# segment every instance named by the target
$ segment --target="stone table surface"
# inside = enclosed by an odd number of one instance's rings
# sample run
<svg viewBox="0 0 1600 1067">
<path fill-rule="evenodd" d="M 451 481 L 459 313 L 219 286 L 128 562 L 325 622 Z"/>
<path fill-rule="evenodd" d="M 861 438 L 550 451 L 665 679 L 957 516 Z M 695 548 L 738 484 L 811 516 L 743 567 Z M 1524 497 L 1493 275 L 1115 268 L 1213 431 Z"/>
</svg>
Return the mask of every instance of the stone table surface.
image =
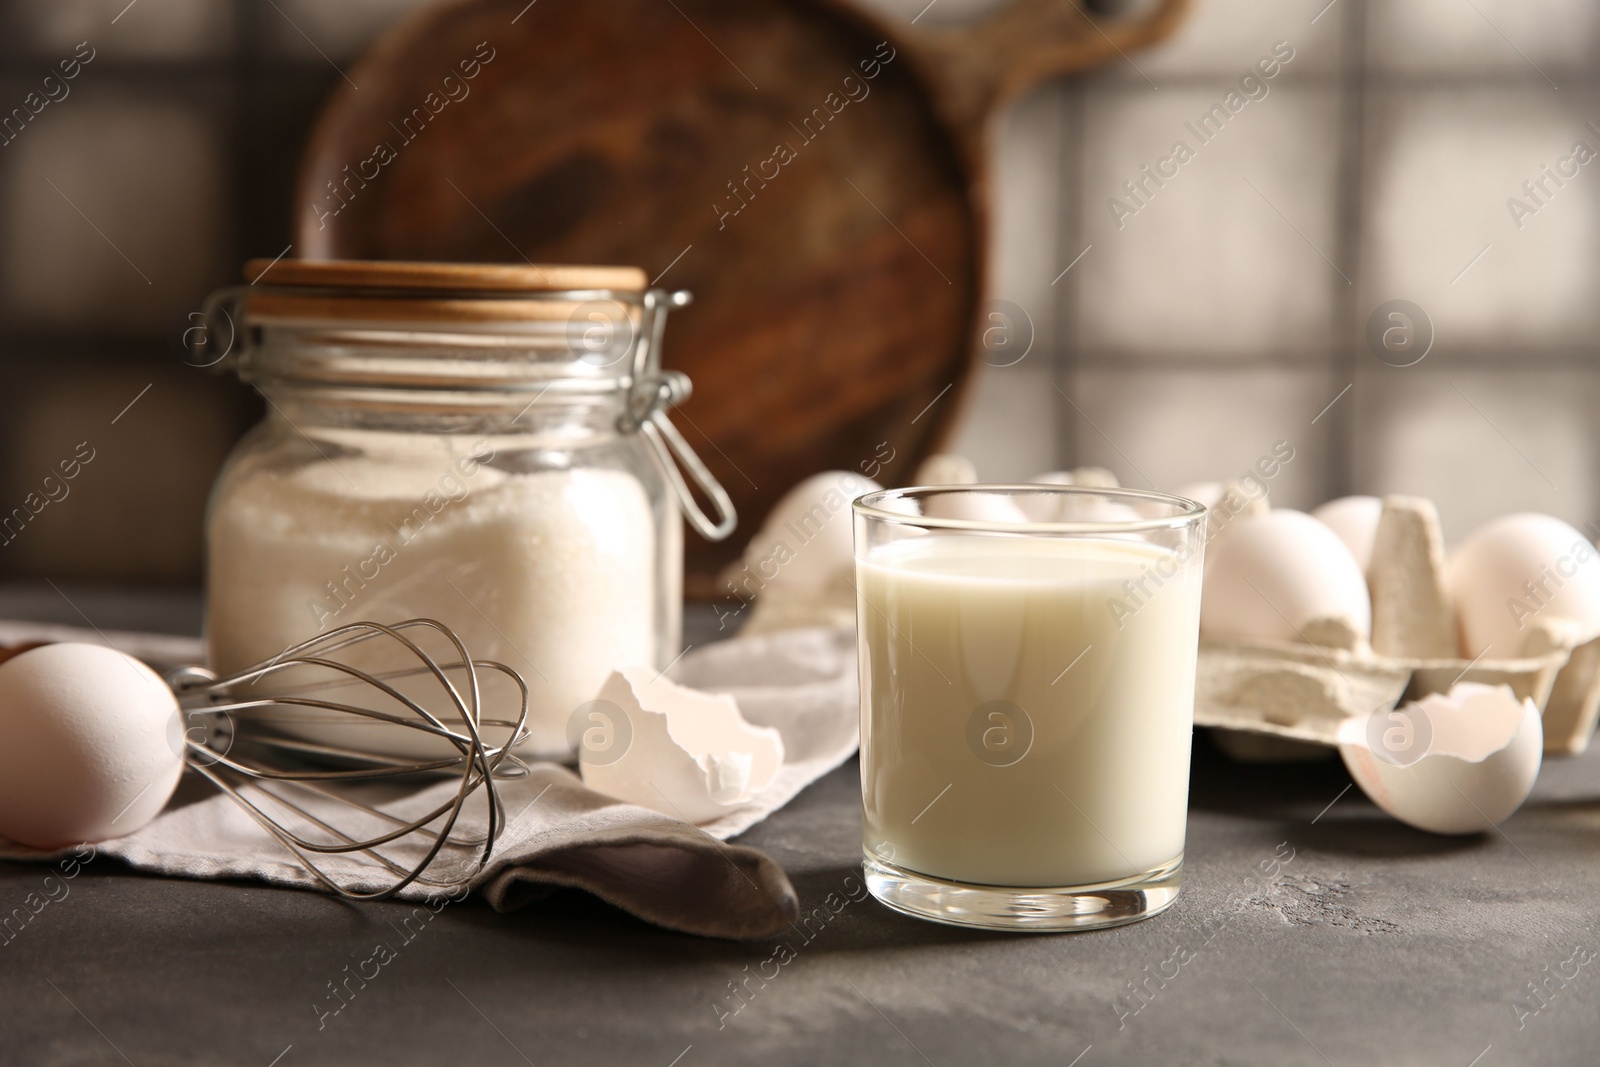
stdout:
<svg viewBox="0 0 1600 1067">
<path fill-rule="evenodd" d="M 1110 931 L 1044 936 L 972 932 L 912 920 L 863 898 L 858 861 L 858 770 L 847 763 L 739 840 L 767 851 L 792 875 L 807 921 L 785 942 L 725 943 L 660 931 L 575 891 L 505 916 L 473 901 L 449 906 L 404 941 L 395 930 L 408 904 L 348 904 L 319 894 L 247 884 L 169 880 L 135 873 L 107 859 L 93 860 L 0 945 L 0 1064 L 502 1064 L 692 1067 L 702 1064 L 1056 1064 L 1422 1064 L 1452 1067 L 1600 1063 L 1600 751 L 1547 763 L 1532 800 L 1496 833 L 1459 839 L 1430 836 L 1391 821 L 1359 795 L 1338 762 L 1260 768 L 1228 762 L 1197 737 L 1184 891 L 1164 916 Z M 74 609 L 32 587 L 0 588 L 0 616 L 185 632 L 199 623 L 194 597 L 69 590 Z M 394 958 L 335 1015 L 325 1016 L 329 984 L 382 941 L 395 946 Z M 45 892 L 46 867 L 0 863 L 0 915 Z"/>
</svg>

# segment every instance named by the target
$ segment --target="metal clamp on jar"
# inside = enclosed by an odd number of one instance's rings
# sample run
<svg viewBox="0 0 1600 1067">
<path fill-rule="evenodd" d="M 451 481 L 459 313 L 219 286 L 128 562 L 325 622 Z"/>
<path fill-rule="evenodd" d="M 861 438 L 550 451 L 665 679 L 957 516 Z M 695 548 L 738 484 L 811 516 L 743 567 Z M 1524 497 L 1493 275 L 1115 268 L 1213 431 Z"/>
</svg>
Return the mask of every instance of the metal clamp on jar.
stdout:
<svg viewBox="0 0 1600 1067">
<path fill-rule="evenodd" d="M 619 662 L 669 663 L 681 648 L 682 514 L 708 539 L 726 538 L 736 522 L 730 499 L 665 414 L 690 394 L 688 377 L 659 367 L 667 310 L 688 304 L 689 294 L 649 290 L 643 273 L 633 268 L 281 261 L 246 264 L 253 283 L 212 294 L 203 337 L 266 399 L 267 416 L 235 447 L 214 488 L 207 520 L 207 640 L 212 668 L 225 674 L 345 622 L 435 618 L 458 632 L 475 655 L 510 664 L 530 685 L 529 749 L 540 755 L 568 754 L 567 720 Z M 426 755 L 424 735 L 377 720 L 354 722 L 307 713 L 274 721 L 273 726 L 309 742 L 409 757 Z M 690 490 L 691 480 L 711 503 L 709 515 Z"/>
</svg>

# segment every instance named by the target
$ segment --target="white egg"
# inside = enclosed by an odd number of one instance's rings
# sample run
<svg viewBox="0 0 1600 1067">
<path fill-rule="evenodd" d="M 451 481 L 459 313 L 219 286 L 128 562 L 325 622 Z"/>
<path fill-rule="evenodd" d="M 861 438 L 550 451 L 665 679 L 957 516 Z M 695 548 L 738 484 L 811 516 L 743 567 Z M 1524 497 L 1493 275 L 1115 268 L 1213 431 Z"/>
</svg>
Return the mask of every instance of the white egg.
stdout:
<svg viewBox="0 0 1600 1067">
<path fill-rule="evenodd" d="M 1191 483 L 1176 489 L 1175 495 L 1198 502 L 1209 509 L 1214 507 L 1221 498 L 1226 487 L 1220 482 L 1207 482 Z"/>
<path fill-rule="evenodd" d="M 1177 495 L 1199 502 L 1208 508 L 1207 529 L 1208 543 L 1214 543 L 1248 518 L 1268 513 L 1271 509 L 1264 486 L 1256 493 L 1239 481 L 1193 483 L 1178 489 Z M 1209 568 L 1213 555 L 1208 552 L 1205 565 Z"/>
<path fill-rule="evenodd" d="M 1079 467 L 1071 470 L 1072 484 L 1079 486 L 1099 488 L 1120 488 L 1120 482 L 1114 473 L 1108 469 L 1100 467 Z"/>
<path fill-rule="evenodd" d="M 839 571 L 853 567 L 853 520 L 851 502 L 861 495 L 883 488 L 877 483 L 855 472 L 838 470 L 814 474 L 791 489 L 778 502 L 743 554 L 744 564 L 766 582 L 816 589 L 826 585 Z"/>
<path fill-rule="evenodd" d="M 64 642 L 38 647 L 0 663 L 0 836 L 41 849 L 114 838 L 140 829 L 159 813 L 175 789 L 183 768 L 183 723 L 176 698 L 161 678 L 138 660 L 108 647 Z"/>
<path fill-rule="evenodd" d="M 1015 505 L 1033 522 L 1135 522 L 1146 517 L 1124 504 L 1090 492 L 1081 493 L 1053 494 L 1047 493 L 1018 495 Z M 1086 468 L 1040 473 L 1029 479 L 1029 484 L 1068 486 L 1089 490 L 1118 488 L 1115 475 L 1103 468 Z"/>
<path fill-rule="evenodd" d="M 1368 568 L 1383 506 L 1382 499 L 1372 496 L 1348 496 L 1327 502 L 1311 511 L 1312 516 L 1327 525 L 1346 545 L 1364 573 Z"/>
<path fill-rule="evenodd" d="M 1059 496 L 1048 492 L 1019 494 L 1013 498 L 1014 505 L 1023 515 L 1025 520 L 1031 522 L 1058 522 L 1062 509 L 1062 502 Z"/>
<path fill-rule="evenodd" d="M 1106 468 L 1096 467 L 1080 467 L 1069 471 L 1051 471 L 1038 474 L 1027 480 L 1031 483 L 1066 485 L 1073 485 L 1097 488 L 1117 488 L 1121 485 L 1115 474 Z"/>
<path fill-rule="evenodd" d="M 1373 802 L 1396 819 L 1423 830 L 1443 834 L 1466 834 L 1489 830 L 1511 815 L 1529 796 L 1542 762 L 1543 736 L 1540 713 L 1531 700 L 1518 701 L 1509 687 L 1460 682 L 1447 694 L 1434 694 L 1391 711 L 1384 709 L 1370 717 L 1355 716 L 1340 725 L 1339 748 L 1349 773 Z"/>
<path fill-rule="evenodd" d="M 941 486 L 973 484 L 978 481 L 976 469 L 971 460 L 962 455 L 950 453 L 938 453 L 930 456 L 921 463 L 914 474 L 911 484 L 915 486 Z"/>
<path fill-rule="evenodd" d="M 1060 521 L 1096 523 L 1136 523 L 1148 518 L 1127 504 L 1097 496 L 1071 498 L 1061 510 Z"/>
<path fill-rule="evenodd" d="M 1041 493 L 1019 494 L 1014 502 L 1030 522 L 1052 522 L 1060 520 L 1063 510 L 1063 499 L 1059 494 Z M 1073 473 L 1068 471 L 1052 471 L 1038 474 L 1028 479 L 1028 484 L 1059 486 L 1070 486 L 1074 484 Z"/>
<path fill-rule="evenodd" d="M 1371 604 L 1364 576 L 1344 543 L 1327 527 L 1303 512 L 1282 509 L 1238 520 L 1228 536 L 1216 541 L 1204 579 L 1200 627 L 1208 636 L 1241 640 L 1299 641 L 1306 626 L 1315 621 L 1343 619 L 1362 637 L 1370 636 Z"/>
<path fill-rule="evenodd" d="M 1453 554 L 1448 567 L 1448 583 L 1457 613 L 1462 655 L 1470 659 L 1482 653 L 1489 659 L 1515 658 L 1523 654 L 1529 622 L 1537 617 L 1575 621 L 1590 635 L 1600 631 L 1600 563 L 1594 545 L 1579 530 L 1552 516 L 1522 512 L 1493 520 L 1472 533 Z"/>
<path fill-rule="evenodd" d="M 1029 517 L 1010 496 L 1003 493 L 980 491 L 942 493 L 926 498 L 922 513 L 931 517 L 1003 524 L 1024 524 L 1030 521 Z"/>
</svg>

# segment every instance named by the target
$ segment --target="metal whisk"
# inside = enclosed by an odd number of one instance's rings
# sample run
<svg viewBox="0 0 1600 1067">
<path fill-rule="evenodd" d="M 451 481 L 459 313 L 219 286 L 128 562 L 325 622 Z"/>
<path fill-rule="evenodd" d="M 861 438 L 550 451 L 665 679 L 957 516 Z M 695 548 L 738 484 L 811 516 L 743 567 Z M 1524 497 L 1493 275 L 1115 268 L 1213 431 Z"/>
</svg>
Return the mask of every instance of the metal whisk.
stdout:
<svg viewBox="0 0 1600 1067">
<path fill-rule="evenodd" d="M 183 666 L 166 675 L 189 721 L 203 720 L 202 738 L 185 737 L 185 763 L 221 789 L 298 858 L 307 871 L 329 890 L 349 899 L 383 899 L 414 883 L 447 889 L 457 888 L 486 865 L 505 820 L 495 780 L 523 776 L 528 767 L 510 751 L 527 737 L 529 687 L 514 669 L 495 661 L 473 660 L 457 634 L 434 619 L 416 619 L 390 624 L 358 621 L 292 647 L 268 661 L 224 677 L 201 667 Z M 251 730 L 249 747 L 293 757 L 282 766 L 232 753 L 234 719 L 260 718 L 270 728 L 270 717 L 286 708 L 312 709 L 414 730 L 442 742 L 439 758 L 409 760 Z M 447 771 L 461 776 L 454 798 L 409 822 L 328 787 Z M 393 883 L 378 891 L 360 891 L 343 886 L 317 863 L 317 856 L 363 854 L 396 877 Z M 384 832 L 357 837 L 327 822 L 296 799 L 296 794 L 338 802 L 386 826 Z M 479 671 L 498 671 L 511 679 L 521 693 L 516 718 L 484 718 Z M 411 713 L 397 714 L 329 698 L 329 690 L 369 685 Z M 382 659 L 404 665 L 371 673 L 335 657 L 367 642 L 387 642 Z M 487 826 L 479 836 L 454 834 L 466 803 L 481 787 L 487 802 Z M 404 865 L 377 851 L 414 833 L 433 839 L 421 860 Z M 453 877 L 424 876 L 445 849 L 477 856 L 468 870 Z M 455 659 L 441 663 L 407 633 L 418 630 L 442 636 L 454 650 Z M 440 715 L 393 683 L 417 678 L 438 691 Z M 320 840 L 290 828 L 262 807 L 263 797 L 318 829 Z M 315 670 L 318 681 L 291 683 L 289 671 L 302 675 Z M 506 732 L 498 745 L 485 740 L 484 731 Z"/>
</svg>

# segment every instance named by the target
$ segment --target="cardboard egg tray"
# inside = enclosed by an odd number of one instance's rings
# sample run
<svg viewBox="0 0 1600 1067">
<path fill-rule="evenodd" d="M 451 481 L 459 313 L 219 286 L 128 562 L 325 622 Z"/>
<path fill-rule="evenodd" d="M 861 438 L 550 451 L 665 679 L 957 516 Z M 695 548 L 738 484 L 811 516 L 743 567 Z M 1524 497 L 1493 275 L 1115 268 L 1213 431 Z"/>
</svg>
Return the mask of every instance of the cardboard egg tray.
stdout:
<svg viewBox="0 0 1600 1067">
<path fill-rule="evenodd" d="M 1367 574 L 1373 609 L 1371 644 L 1340 619 L 1315 620 L 1301 628 L 1303 643 L 1201 641 L 1195 708 L 1195 724 L 1215 728 L 1218 745 L 1235 758 L 1253 761 L 1278 761 L 1319 757 L 1335 744 L 1339 724 L 1351 715 L 1369 716 L 1433 693 L 1445 693 L 1459 681 L 1508 685 L 1518 698 L 1529 698 L 1542 712 L 1545 754 L 1575 754 L 1586 750 L 1600 711 L 1600 633 L 1587 631 L 1565 619 L 1529 619 L 1522 658 L 1470 660 L 1458 657 L 1455 619 L 1444 577 L 1444 555 L 1437 513 L 1431 502 L 1417 498 L 1387 497 Z"/>
</svg>

